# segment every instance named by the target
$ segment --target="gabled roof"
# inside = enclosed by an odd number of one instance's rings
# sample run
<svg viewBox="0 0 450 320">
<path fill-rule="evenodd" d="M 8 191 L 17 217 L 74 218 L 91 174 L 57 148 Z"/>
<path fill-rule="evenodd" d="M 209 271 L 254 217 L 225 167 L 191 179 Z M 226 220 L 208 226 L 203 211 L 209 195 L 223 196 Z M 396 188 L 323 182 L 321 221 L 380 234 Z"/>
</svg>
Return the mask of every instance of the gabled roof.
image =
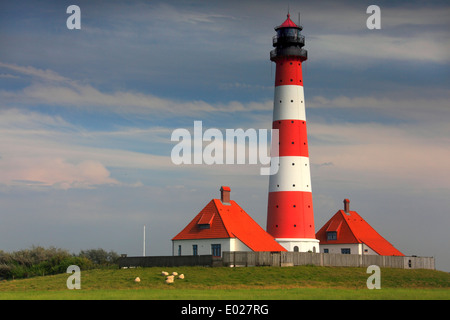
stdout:
<svg viewBox="0 0 450 320">
<path fill-rule="evenodd" d="M 363 243 L 380 255 L 393 256 L 405 256 L 376 231 L 355 211 L 350 211 L 339 210 L 316 234 L 316 238 L 320 241 L 320 245 L 329 244 L 346 244 Z M 327 240 L 327 232 L 331 231 L 337 232 L 337 240 Z"/>
<path fill-rule="evenodd" d="M 229 238 L 237 238 L 241 241 L 253 251 L 287 251 L 278 242 L 255 222 L 236 202 L 232 200 L 224 205 L 220 199 L 213 199 L 206 205 L 182 231 L 175 236 L 172 240 L 200 239 Z"/>
</svg>

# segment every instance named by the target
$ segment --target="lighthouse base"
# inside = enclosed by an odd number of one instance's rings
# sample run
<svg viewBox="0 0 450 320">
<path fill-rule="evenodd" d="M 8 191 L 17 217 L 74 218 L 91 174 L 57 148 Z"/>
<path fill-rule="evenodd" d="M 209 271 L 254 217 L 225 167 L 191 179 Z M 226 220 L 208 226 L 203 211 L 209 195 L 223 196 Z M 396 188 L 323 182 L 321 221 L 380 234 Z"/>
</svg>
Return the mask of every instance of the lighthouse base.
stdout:
<svg viewBox="0 0 450 320">
<path fill-rule="evenodd" d="M 320 252 L 319 247 L 319 240 L 315 239 L 305 238 L 276 238 L 275 240 L 288 251 L 299 252 L 309 252 L 318 253 Z"/>
</svg>

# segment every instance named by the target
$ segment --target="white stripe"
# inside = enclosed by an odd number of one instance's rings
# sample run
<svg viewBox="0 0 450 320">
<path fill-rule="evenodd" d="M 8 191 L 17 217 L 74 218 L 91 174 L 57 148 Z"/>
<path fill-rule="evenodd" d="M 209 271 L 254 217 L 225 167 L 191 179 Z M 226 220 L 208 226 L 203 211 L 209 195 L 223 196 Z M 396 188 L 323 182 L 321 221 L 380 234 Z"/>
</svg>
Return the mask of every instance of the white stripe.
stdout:
<svg viewBox="0 0 450 320">
<path fill-rule="evenodd" d="M 279 161 L 279 169 L 277 173 L 270 176 L 269 188 L 269 192 L 288 191 L 298 191 L 311 192 L 310 165 L 308 157 L 294 156 L 285 156 L 283 157 L 276 157 L 276 159 L 272 158 L 272 161 Z"/>
<path fill-rule="evenodd" d="M 303 86 L 291 85 L 275 86 L 274 102 L 273 121 L 290 119 L 295 120 L 306 120 L 304 98 L 304 93 Z"/>
</svg>

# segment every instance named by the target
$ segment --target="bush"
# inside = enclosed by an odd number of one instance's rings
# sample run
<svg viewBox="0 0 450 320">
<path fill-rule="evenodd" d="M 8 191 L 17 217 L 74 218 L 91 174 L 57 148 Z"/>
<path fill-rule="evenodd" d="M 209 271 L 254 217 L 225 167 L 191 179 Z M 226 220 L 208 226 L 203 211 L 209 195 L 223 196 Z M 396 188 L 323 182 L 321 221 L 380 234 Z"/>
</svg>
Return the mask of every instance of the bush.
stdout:
<svg viewBox="0 0 450 320">
<path fill-rule="evenodd" d="M 20 265 L 27 266 L 29 267 L 33 265 L 38 264 L 42 262 L 57 258 L 58 259 L 63 259 L 72 255 L 66 250 L 53 247 L 46 249 L 42 247 L 38 246 L 37 247 L 33 246 L 31 249 L 27 249 L 21 250 L 11 253 L 9 259 Z"/>
<path fill-rule="evenodd" d="M 10 278 L 16 279 L 19 278 L 26 278 L 30 276 L 28 268 L 22 265 L 17 265 L 17 264 L 11 266 L 10 274 Z"/>
<path fill-rule="evenodd" d="M 25 249 L 10 253 L 5 252 L 0 250 L 0 279 L 13 279 L 54 274 L 61 273 L 65 273 L 70 265 L 76 265 L 83 270 L 99 267 L 108 266 L 114 264 L 118 257 L 118 254 L 112 251 L 108 252 L 102 249 L 93 249 L 85 251 L 81 251 L 79 255 L 70 254 L 67 250 L 51 247 L 47 249 L 33 246 L 31 249 Z"/>
<path fill-rule="evenodd" d="M 11 277 L 11 271 L 12 267 L 10 265 L 3 263 L 1 263 L 0 266 L 0 279 L 7 279 Z"/>
<path fill-rule="evenodd" d="M 79 255 L 77 256 L 82 257 L 84 257 L 90 260 L 95 264 L 100 265 L 110 265 L 115 263 L 119 257 L 119 255 L 113 251 L 107 252 L 103 249 L 99 248 L 100 249 L 92 249 L 84 251 L 84 250 L 80 251 Z"/>
<path fill-rule="evenodd" d="M 78 266 L 81 270 L 85 270 L 90 269 L 94 267 L 94 264 L 88 259 L 83 257 L 79 257 L 73 256 L 64 259 L 57 264 L 52 267 L 52 274 L 63 273 L 65 273 L 70 265 L 74 265 Z"/>
<path fill-rule="evenodd" d="M 8 264 L 11 260 L 11 256 L 10 254 L 5 252 L 1 250 L 0 251 L 0 264 Z"/>
</svg>

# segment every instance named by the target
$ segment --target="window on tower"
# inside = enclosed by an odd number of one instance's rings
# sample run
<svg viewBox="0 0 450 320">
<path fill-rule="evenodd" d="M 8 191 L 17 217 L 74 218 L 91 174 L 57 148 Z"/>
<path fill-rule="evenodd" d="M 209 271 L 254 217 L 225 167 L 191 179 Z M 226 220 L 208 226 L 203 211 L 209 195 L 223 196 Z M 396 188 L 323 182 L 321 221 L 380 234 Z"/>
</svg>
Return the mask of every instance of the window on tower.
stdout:
<svg viewBox="0 0 450 320">
<path fill-rule="evenodd" d="M 277 30 L 277 36 L 280 37 L 286 37 L 297 38 L 300 32 L 298 29 L 294 28 L 279 28 L 281 29 Z"/>
</svg>

